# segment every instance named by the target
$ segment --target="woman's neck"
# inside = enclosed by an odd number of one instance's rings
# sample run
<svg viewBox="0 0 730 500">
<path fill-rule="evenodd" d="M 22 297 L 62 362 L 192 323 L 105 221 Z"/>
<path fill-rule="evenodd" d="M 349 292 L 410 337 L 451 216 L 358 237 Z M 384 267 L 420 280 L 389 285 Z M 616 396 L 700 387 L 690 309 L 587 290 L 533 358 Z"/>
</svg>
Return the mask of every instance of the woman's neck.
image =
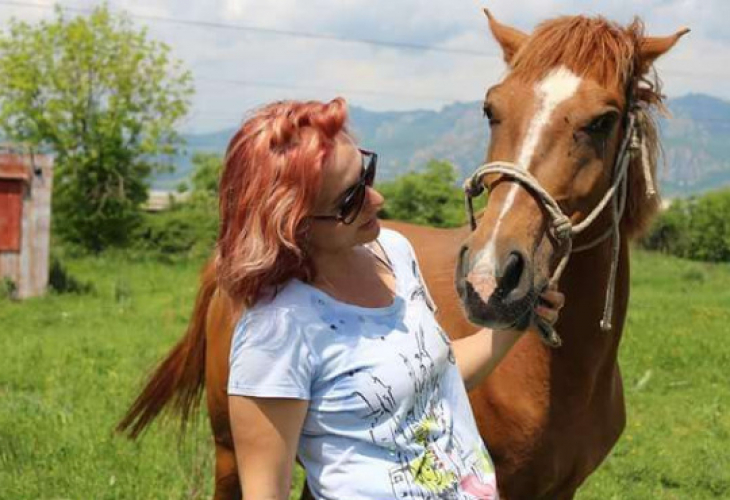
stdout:
<svg viewBox="0 0 730 500">
<path fill-rule="evenodd" d="M 314 283 L 327 282 L 343 277 L 363 268 L 367 263 L 366 257 L 369 256 L 364 254 L 362 246 L 358 245 L 346 249 L 334 251 L 319 251 L 314 254 L 312 258 L 316 274 Z"/>
</svg>

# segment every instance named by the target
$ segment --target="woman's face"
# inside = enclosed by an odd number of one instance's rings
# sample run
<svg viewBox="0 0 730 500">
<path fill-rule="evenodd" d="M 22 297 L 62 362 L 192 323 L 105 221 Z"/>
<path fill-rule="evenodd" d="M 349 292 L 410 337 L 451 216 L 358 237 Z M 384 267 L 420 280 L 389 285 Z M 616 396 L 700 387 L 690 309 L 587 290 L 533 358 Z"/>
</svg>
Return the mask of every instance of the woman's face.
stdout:
<svg viewBox="0 0 730 500">
<path fill-rule="evenodd" d="M 372 241 L 378 236 L 380 228 L 377 213 L 382 207 L 385 198 L 370 186 L 365 188 L 365 195 L 361 210 L 353 222 L 348 225 L 339 220 L 311 218 L 309 244 L 312 251 L 330 253 L 348 249 L 360 244 Z M 322 183 L 313 214 L 318 215 L 338 215 L 343 196 L 347 193 L 362 179 L 363 169 L 367 162 L 350 137 L 340 133 L 336 138 L 334 148 L 323 169 Z"/>
</svg>

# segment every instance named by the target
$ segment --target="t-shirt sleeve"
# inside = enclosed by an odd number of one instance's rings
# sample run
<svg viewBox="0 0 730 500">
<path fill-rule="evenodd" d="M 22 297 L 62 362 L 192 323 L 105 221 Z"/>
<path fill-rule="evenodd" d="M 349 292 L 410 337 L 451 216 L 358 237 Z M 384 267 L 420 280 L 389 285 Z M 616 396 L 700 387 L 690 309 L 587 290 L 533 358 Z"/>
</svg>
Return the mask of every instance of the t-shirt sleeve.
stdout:
<svg viewBox="0 0 730 500">
<path fill-rule="evenodd" d="M 244 313 L 237 325 L 232 340 L 230 359 L 230 369 L 227 394 L 260 397 L 276 397 L 302 399 L 310 399 L 314 367 L 314 356 L 293 311 L 277 309 Z"/>
</svg>

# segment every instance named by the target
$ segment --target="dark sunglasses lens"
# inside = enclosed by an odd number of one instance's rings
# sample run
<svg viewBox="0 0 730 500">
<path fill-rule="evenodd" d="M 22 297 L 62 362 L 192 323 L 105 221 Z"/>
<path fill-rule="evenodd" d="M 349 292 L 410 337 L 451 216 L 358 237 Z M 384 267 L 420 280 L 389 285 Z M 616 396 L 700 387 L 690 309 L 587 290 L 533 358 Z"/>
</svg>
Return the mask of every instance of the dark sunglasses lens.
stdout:
<svg viewBox="0 0 730 500">
<path fill-rule="evenodd" d="M 346 224 L 351 224 L 358 216 L 362 208 L 366 192 L 366 186 L 363 184 L 359 184 L 355 190 L 351 194 L 342 204 L 340 213 L 343 221 Z"/>
<path fill-rule="evenodd" d="M 366 186 L 373 187 L 376 173 L 377 159 L 377 155 L 373 154 L 370 158 L 367 166 L 365 171 L 363 180 Z"/>
<path fill-rule="evenodd" d="M 367 165 L 364 165 L 364 170 L 360 182 L 355 186 L 353 190 L 345 199 L 340 206 L 340 216 L 343 223 L 348 224 L 352 224 L 359 214 L 363 206 L 367 191 L 367 187 L 372 186 L 374 182 L 376 170 L 377 159 L 377 155 L 373 153 L 367 153 L 363 152 L 363 161 L 367 154 Z"/>
</svg>

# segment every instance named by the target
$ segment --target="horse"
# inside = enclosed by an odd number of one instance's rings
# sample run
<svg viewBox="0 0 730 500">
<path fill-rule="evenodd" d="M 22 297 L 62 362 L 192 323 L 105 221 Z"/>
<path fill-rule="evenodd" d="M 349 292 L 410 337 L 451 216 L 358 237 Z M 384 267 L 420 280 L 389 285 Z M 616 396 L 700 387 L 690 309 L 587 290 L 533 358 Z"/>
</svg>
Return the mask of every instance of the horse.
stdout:
<svg viewBox="0 0 730 500">
<path fill-rule="evenodd" d="M 467 200 L 486 189 L 489 193 L 487 207 L 464 228 L 440 229 L 386 221 L 385 225 L 404 234 L 413 244 L 441 324 L 453 339 L 469 336 L 482 325 L 498 328 L 521 328 L 529 330 L 488 378 L 470 391 L 470 400 L 481 433 L 494 460 L 502 499 L 571 499 L 584 481 L 604 460 L 621 435 L 626 419 L 621 374 L 617 357 L 629 299 L 629 240 L 643 233 L 660 202 L 654 186 L 659 143 L 651 112 L 662 110 L 662 98 L 656 78 L 651 78 L 654 61 L 671 49 L 688 29 L 665 37 L 646 37 L 639 19 L 623 27 L 599 17 L 563 17 L 543 22 L 530 35 L 499 22 L 485 9 L 492 35 L 499 44 L 508 69 L 505 77 L 485 94 L 484 113 L 492 129 L 485 162 L 466 183 Z M 183 423 L 196 413 L 204 388 L 215 445 L 215 499 L 240 498 L 241 492 L 229 422 L 227 386 L 229 348 L 236 319 L 231 301 L 217 285 L 213 259 L 203 269 L 193 315 L 185 334 L 160 365 L 117 428 L 136 438 L 168 404 L 180 414 Z M 542 290 L 552 281 L 564 292 L 567 301 L 553 332 L 539 326 L 531 312 Z M 301 498 L 311 498 L 306 487 Z"/>
</svg>

